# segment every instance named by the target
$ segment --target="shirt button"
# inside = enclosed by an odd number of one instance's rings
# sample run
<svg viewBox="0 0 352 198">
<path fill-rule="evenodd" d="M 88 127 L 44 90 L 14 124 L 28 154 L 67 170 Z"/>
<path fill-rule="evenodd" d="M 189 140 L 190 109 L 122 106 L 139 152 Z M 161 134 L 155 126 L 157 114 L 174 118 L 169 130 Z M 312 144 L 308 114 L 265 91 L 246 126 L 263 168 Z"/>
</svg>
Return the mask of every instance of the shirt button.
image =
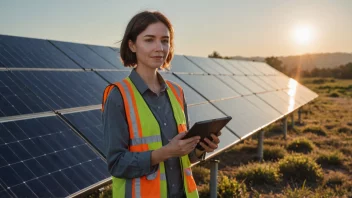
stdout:
<svg viewBox="0 0 352 198">
<path fill-rule="evenodd" d="M 174 168 L 170 167 L 170 171 L 171 170 Z"/>
<path fill-rule="evenodd" d="M 159 109 L 160 109 L 160 106 L 156 107 Z"/>
<path fill-rule="evenodd" d="M 165 126 L 168 124 L 164 123 L 164 127 Z"/>
<path fill-rule="evenodd" d="M 172 184 L 172 187 L 176 186 L 174 185 L 176 184 Z"/>
</svg>

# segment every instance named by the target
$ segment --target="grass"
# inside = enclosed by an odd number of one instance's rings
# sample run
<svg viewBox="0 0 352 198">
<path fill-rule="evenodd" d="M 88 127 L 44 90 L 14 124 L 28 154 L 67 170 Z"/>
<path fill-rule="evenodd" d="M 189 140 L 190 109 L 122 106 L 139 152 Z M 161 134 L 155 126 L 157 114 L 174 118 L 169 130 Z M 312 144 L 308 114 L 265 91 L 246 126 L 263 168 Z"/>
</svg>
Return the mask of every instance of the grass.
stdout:
<svg viewBox="0 0 352 198">
<path fill-rule="evenodd" d="M 343 165 L 343 163 L 344 157 L 342 153 L 338 152 L 323 152 L 317 157 L 316 162 L 321 165 L 325 167 L 334 166 L 339 166 Z"/>
<path fill-rule="evenodd" d="M 302 183 L 306 182 L 309 184 L 314 184 L 312 185 L 319 184 L 323 179 L 323 172 L 320 166 L 311 158 L 301 154 L 296 154 L 298 155 L 289 155 L 287 156 L 283 159 L 278 162 L 279 169 L 279 173 L 281 173 L 285 181 L 290 182 Z"/>
<path fill-rule="evenodd" d="M 289 151 L 293 151 L 299 153 L 310 153 L 314 148 L 314 144 L 309 140 L 305 138 L 299 138 L 295 139 L 288 144 L 287 149 Z"/>
<path fill-rule="evenodd" d="M 238 181 L 242 181 L 246 183 L 248 187 L 249 186 L 264 185 L 264 184 L 269 185 L 275 185 L 279 180 L 279 176 L 277 170 L 277 168 L 271 164 L 266 164 L 252 163 L 254 164 L 249 164 L 245 166 L 240 167 L 235 177 Z"/>
</svg>

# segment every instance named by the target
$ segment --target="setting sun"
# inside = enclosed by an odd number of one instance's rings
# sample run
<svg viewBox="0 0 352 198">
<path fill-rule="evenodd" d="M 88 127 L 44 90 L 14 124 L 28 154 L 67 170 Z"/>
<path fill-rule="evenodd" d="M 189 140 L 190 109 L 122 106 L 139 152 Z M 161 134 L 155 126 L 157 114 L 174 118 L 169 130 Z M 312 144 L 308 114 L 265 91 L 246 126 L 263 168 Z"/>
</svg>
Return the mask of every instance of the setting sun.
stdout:
<svg viewBox="0 0 352 198">
<path fill-rule="evenodd" d="M 308 26 L 299 26 L 294 29 L 294 38 L 296 43 L 302 45 L 306 45 L 312 42 L 313 38 L 313 32 L 312 27 Z"/>
</svg>

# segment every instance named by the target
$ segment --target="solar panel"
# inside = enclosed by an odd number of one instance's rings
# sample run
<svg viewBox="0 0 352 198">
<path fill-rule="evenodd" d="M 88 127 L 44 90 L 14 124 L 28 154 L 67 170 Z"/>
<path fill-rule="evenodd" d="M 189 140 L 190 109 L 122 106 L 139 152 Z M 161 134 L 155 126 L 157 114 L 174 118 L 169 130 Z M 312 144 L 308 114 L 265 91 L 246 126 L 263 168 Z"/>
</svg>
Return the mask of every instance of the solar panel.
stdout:
<svg viewBox="0 0 352 198">
<path fill-rule="evenodd" d="M 104 150 L 103 137 L 104 137 L 102 125 L 101 114 L 100 108 L 99 110 L 95 110 L 80 112 L 65 114 L 62 115 L 80 132 L 81 132 L 84 137 L 87 138 L 90 143 L 105 157 L 104 154 Z"/>
<path fill-rule="evenodd" d="M 191 88 L 186 84 L 175 76 L 171 74 L 167 73 L 161 73 L 162 77 L 166 79 L 174 82 L 181 86 L 183 89 L 186 101 L 188 105 L 194 104 L 201 103 L 206 101 L 206 99 L 200 95 L 193 89 Z"/>
<path fill-rule="evenodd" d="M 199 66 L 199 67 L 205 71 L 210 74 L 225 74 L 229 75 L 233 74 L 231 72 L 227 70 L 219 64 L 212 60 L 208 58 L 199 57 L 191 56 L 185 56 L 195 64 Z"/>
<path fill-rule="evenodd" d="M 242 138 L 246 137 L 256 131 L 263 126 L 268 123 L 268 118 L 265 112 L 261 110 L 247 100 L 242 97 L 237 98 L 213 102 L 214 105 L 223 111 L 227 115 L 232 116 L 233 119 L 226 125 L 240 137 Z M 255 120 L 253 119 L 255 116 Z"/>
<path fill-rule="evenodd" d="M 0 132 L 1 139 L 6 143 L 0 144 L 0 172 L 1 176 L 0 181 L 2 188 L 0 188 L 0 195 L 8 195 L 20 197 L 64 197 L 76 192 L 110 176 L 106 168 L 106 163 L 78 136 L 63 122 L 56 116 L 48 116 L 50 117 L 36 118 L 12 122 L 0 123 L 1 133 Z"/>
<path fill-rule="evenodd" d="M 267 91 L 262 87 L 262 86 L 256 83 L 252 80 L 246 76 L 232 76 L 232 78 L 244 86 L 248 89 L 253 93 L 258 93 Z"/>
<path fill-rule="evenodd" d="M 263 62 L 250 62 L 250 64 L 254 66 L 257 70 L 261 71 L 263 74 L 268 75 L 280 75 L 280 73 L 273 68 L 267 64 Z"/>
<path fill-rule="evenodd" d="M 119 69 L 126 69 L 123 65 L 121 61 L 120 60 L 120 54 L 112 49 L 112 48 L 104 46 L 89 45 L 85 45 L 89 48 L 96 53 L 101 57 L 112 65 Z"/>
<path fill-rule="evenodd" d="M 224 150 L 239 142 L 241 140 L 231 132 L 226 128 L 226 127 L 221 130 L 221 136 L 219 137 L 220 141 L 219 145 L 218 143 L 218 148 L 213 151 L 214 152 L 208 153 L 206 154 L 205 159 L 208 159 L 218 154 Z"/>
<path fill-rule="evenodd" d="M 212 119 L 224 117 L 225 115 L 211 104 L 209 103 L 205 103 L 205 104 L 190 106 L 188 110 L 189 111 L 190 125 L 192 126 L 195 122 Z M 206 155 L 206 159 L 211 157 L 217 154 L 221 151 L 238 142 L 240 139 L 234 134 L 225 127 L 221 130 L 222 134 L 219 138 L 220 138 L 220 143 L 215 151 Z"/>
<path fill-rule="evenodd" d="M 229 71 L 236 75 L 244 75 L 244 73 L 239 70 L 230 63 L 229 62 L 229 61 L 225 59 L 221 59 L 213 58 L 211 59 L 220 64 Z"/>
<path fill-rule="evenodd" d="M 81 68 L 76 64 L 50 43 L 48 41 L 39 39 L 32 39 L 19 37 L 7 36 L 0 35 L 0 64 L 2 67 L 17 68 L 71 68 L 76 69 Z"/>
<path fill-rule="evenodd" d="M 238 64 L 245 68 L 250 72 L 251 72 L 252 75 L 264 75 L 264 73 L 263 73 L 251 64 L 251 61 L 238 61 Z"/>
<path fill-rule="evenodd" d="M 292 103 L 288 103 L 281 98 L 274 93 L 276 92 L 267 92 L 265 93 L 261 93 L 256 95 L 273 107 L 278 110 L 281 114 L 286 115 L 294 110 L 294 100 Z"/>
<path fill-rule="evenodd" d="M 0 117 L 8 116 L 12 116 L 25 114 L 42 112 L 51 110 L 45 103 L 28 89 L 27 89 L 25 85 L 21 83 L 20 79 L 15 76 L 10 72 L 6 71 L 0 71 Z"/>
<path fill-rule="evenodd" d="M 264 89 L 267 91 L 271 91 L 276 90 L 276 86 L 272 85 L 273 84 L 275 83 L 271 83 L 262 79 L 263 78 L 259 78 L 259 76 L 247 76 L 247 78 L 248 78 Z M 263 75 L 262 77 L 264 77 Z"/>
<path fill-rule="evenodd" d="M 125 78 L 129 76 L 130 75 L 130 71 L 98 71 L 100 72 L 96 72 L 100 75 L 108 81 L 110 82 L 108 83 L 113 83 L 121 81 Z"/>
<path fill-rule="evenodd" d="M 81 44 L 72 43 L 55 41 L 50 41 L 50 42 L 62 51 L 69 57 L 75 61 L 78 65 L 84 68 L 89 69 L 93 68 L 100 69 L 118 69 L 106 60 L 101 57 L 85 45 Z"/>
<path fill-rule="evenodd" d="M 107 84 L 103 79 L 93 72 L 72 72 L 50 71 L 13 71 L 13 73 L 21 82 L 27 86 L 38 96 L 47 104 L 54 109 L 58 109 L 78 107 L 101 104 L 101 99 L 103 91 Z"/>
<path fill-rule="evenodd" d="M 253 93 L 248 89 L 246 88 L 241 84 L 235 80 L 234 79 L 232 76 L 221 76 L 219 79 L 225 83 L 238 93 L 242 95 L 248 95 Z"/>
<path fill-rule="evenodd" d="M 270 84 L 271 86 L 272 87 L 277 90 L 282 89 L 287 87 L 283 87 L 282 85 L 277 84 L 273 78 L 277 78 L 274 76 L 256 76 L 261 79 L 261 80 L 266 82 L 266 84 Z"/>
<path fill-rule="evenodd" d="M 181 55 L 175 55 L 173 59 L 172 58 L 171 67 L 171 71 L 173 72 L 190 73 L 201 73 L 199 74 L 206 73 L 196 65 L 187 59 L 185 56 Z"/>
<path fill-rule="evenodd" d="M 251 95 L 243 97 L 258 108 L 265 112 L 267 117 L 268 117 L 268 120 L 271 121 L 275 120 L 281 117 L 282 115 L 280 112 L 273 107 L 271 106 L 263 100 L 261 99 L 256 95 Z"/>
<path fill-rule="evenodd" d="M 232 97 L 236 97 L 240 96 L 240 95 L 214 76 L 208 75 L 193 75 L 181 74 L 177 74 L 178 78 L 179 77 L 189 85 L 195 89 L 201 94 L 209 100 L 215 100 Z"/>
<path fill-rule="evenodd" d="M 253 73 L 246 68 L 241 64 L 240 65 L 240 61 L 236 60 L 233 60 L 232 59 L 228 60 L 229 63 L 238 70 L 245 74 L 246 75 L 253 75 Z"/>
</svg>

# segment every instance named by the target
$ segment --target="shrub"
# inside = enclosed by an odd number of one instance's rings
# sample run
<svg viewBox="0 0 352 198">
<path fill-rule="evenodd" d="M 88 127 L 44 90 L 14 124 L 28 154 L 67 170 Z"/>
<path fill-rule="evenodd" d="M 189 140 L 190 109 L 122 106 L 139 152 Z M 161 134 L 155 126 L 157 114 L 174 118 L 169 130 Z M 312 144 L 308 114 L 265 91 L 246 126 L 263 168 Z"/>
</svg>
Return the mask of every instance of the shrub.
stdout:
<svg viewBox="0 0 352 198">
<path fill-rule="evenodd" d="M 243 183 L 239 183 L 234 179 L 230 179 L 226 176 L 220 176 L 218 184 L 218 190 L 217 197 L 222 198 L 243 197 L 247 197 L 247 192 L 246 185 Z"/>
<path fill-rule="evenodd" d="M 280 159 L 281 159 L 285 156 L 286 152 L 284 148 L 280 146 L 264 146 L 263 157 L 265 161 L 274 161 Z"/>
<path fill-rule="evenodd" d="M 352 130 L 348 127 L 347 126 L 342 126 L 344 127 L 340 127 L 338 130 L 339 133 L 343 133 L 347 134 L 351 133 Z"/>
<path fill-rule="evenodd" d="M 328 95 L 330 97 L 336 98 L 340 96 L 337 92 L 334 92 Z"/>
<path fill-rule="evenodd" d="M 277 168 L 273 166 L 270 164 L 249 164 L 247 165 L 239 168 L 238 172 L 236 175 L 236 179 L 239 181 L 244 181 L 247 185 L 252 186 L 266 184 L 274 184 L 278 182 L 279 178 L 278 171 L 277 173 Z"/>
<path fill-rule="evenodd" d="M 324 153 L 320 154 L 316 160 L 317 163 L 323 166 L 330 166 L 328 165 L 335 166 L 339 166 L 343 164 L 343 158 L 344 158 L 342 154 L 338 152 L 333 152 L 335 153 Z"/>
<path fill-rule="evenodd" d="M 314 145 L 310 140 L 303 138 L 299 139 L 296 139 L 292 141 L 292 142 L 288 144 L 287 149 L 287 150 L 302 153 L 308 153 L 312 151 L 314 147 Z"/>
<path fill-rule="evenodd" d="M 206 168 L 199 166 L 196 166 L 192 167 L 192 173 L 195 180 L 198 185 L 209 183 L 210 177 L 210 170 Z"/>
<path fill-rule="evenodd" d="M 292 181 L 301 183 L 302 182 L 306 181 L 311 184 L 318 183 L 322 181 L 323 177 L 323 173 L 321 168 L 315 161 L 308 157 L 301 154 L 297 154 L 299 155 L 290 155 L 279 161 L 279 171 L 282 175 L 284 180 L 288 181 Z"/>
<path fill-rule="evenodd" d="M 319 126 L 314 125 L 312 126 L 308 126 L 302 130 L 304 131 L 302 132 L 309 133 L 307 132 L 311 133 L 321 136 L 327 136 L 327 133 L 324 129 Z"/>
</svg>

